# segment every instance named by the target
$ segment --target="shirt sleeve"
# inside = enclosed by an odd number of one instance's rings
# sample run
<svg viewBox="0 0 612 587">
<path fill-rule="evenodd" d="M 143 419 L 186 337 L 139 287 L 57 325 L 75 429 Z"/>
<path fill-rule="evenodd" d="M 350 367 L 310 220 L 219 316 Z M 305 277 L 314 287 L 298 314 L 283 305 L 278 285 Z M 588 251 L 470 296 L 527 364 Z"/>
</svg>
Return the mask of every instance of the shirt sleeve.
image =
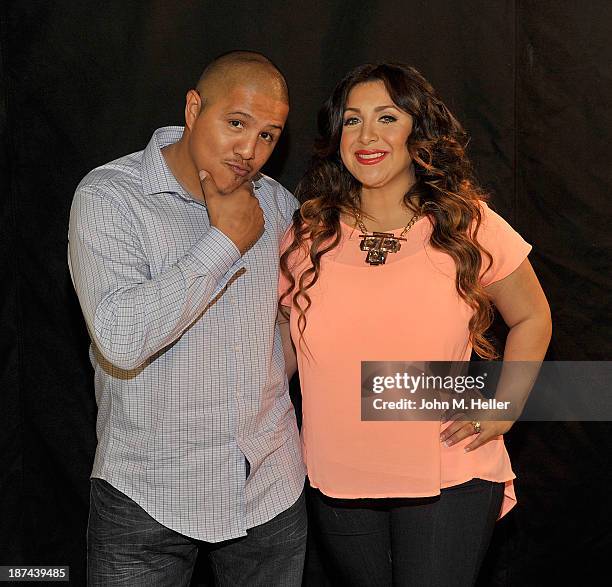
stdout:
<svg viewBox="0 0 612 587">
<path fill-rule="evenodd" d="M 107 360 L 121 369 L 132 369 L 140 365 L 153 354 L 174 342 L 222 291 L 232 277 L 244 267 L 239 250 L 229 238 L 216 228 L 212 228 L 180 259 L 161 275 L 151 277 L 149 265 L 139 237 L 127 212 L 112 198 L 100 191 L 86 186 L 77 190 L 71 209 L 69 232 L 68 259 L 71 276 L 91 338 Z"/>
<path fill-rule="evenodd" d="M 284 226 L 282 227 L 283 231 L 289 227 L 292 221 L 293 214 L 299 207 L 299 203 L 292 193 L 280 184 L 278 184 L 279 193 L 277 198 L 279 209 L 283 218 Z"/>
<path fill-rule="evenodd" d="M 533 247 L 528 243 L 498 214 L 489 208 L 486 203 L 481 202 L 482 220 L 477 237 L 478 242 L 492 255 L 492 266 L 487 271 L 488 259 L 483 256 L 483 266 L 481 276 L 481 282 L 485 287 L 510 275 L 527 257 Z"/>
</svg>

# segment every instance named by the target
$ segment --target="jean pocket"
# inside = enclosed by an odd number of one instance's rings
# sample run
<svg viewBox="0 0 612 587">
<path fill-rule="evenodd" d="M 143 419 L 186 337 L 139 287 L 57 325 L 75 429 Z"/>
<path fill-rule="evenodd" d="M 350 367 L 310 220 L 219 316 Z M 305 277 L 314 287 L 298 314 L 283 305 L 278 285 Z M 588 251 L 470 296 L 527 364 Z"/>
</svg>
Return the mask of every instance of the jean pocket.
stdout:
<svg viewBox="0 0 612 587">
<path fill-rule="evenodd" d="M 148 514 L 135 502 L 129 497 L 106 481 L 99 478 L 92 478 L 90 492 L 91 508 L 94 514 L 103 522 L 109 522 L 115 525 L 120 525 L 140 520 L 149 518 Z"/>
</svg>

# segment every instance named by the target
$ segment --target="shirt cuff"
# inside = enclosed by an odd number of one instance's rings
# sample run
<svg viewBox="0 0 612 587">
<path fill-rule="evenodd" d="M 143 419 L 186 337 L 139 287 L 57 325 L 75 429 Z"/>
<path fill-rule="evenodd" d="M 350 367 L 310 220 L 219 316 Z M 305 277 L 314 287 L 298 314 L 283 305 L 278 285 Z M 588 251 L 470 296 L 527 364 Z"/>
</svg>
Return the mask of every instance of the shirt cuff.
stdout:
<svg viewBox="0 0 612 587">
<path fill-rule="evenodd" d="M 211 227 L 207 232 L 192 248 L 183 260 L 183 268 L 199 276 L 209 276 L 217 280 L 225 275 L 235 266 L 228 278 L 235 273 L 237 269 L 243 266 L 242 257 L 239 250 L 230 238 L 221 231 L 215 227 Z"/>
</svg>

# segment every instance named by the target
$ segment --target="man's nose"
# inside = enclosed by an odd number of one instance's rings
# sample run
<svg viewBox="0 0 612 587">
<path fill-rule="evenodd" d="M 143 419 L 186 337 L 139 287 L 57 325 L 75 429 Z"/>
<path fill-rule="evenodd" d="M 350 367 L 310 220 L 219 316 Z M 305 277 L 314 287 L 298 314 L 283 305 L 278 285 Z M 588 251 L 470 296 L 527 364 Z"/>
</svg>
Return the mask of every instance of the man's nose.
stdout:
<svg viewBox="0 0 612 587">
<path fill-rule="evenodd" d="M 257 141 L 258 136 L 245 136 L 235 145 L 234 152 L 239 155 L 240 155 L 243 160 L 249 160 L 254 158 Z"/>
</svg>

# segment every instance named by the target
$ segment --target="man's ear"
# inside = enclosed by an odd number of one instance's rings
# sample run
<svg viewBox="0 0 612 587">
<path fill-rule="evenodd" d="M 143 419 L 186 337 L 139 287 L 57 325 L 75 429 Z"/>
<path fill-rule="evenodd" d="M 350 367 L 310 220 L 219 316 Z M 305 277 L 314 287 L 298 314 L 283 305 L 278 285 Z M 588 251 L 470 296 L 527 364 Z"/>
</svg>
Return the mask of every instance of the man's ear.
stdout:
<svg viewBox="0 0 612 587">
<path fill-rule="evenodd" d="M 192 130 L 194 124 L 201 111 L 202 103 L 202 98 L 195 88 L 188 91 L 186 96 L 185 115 L 185 126 L 190 130 Z"/>
</svg>

